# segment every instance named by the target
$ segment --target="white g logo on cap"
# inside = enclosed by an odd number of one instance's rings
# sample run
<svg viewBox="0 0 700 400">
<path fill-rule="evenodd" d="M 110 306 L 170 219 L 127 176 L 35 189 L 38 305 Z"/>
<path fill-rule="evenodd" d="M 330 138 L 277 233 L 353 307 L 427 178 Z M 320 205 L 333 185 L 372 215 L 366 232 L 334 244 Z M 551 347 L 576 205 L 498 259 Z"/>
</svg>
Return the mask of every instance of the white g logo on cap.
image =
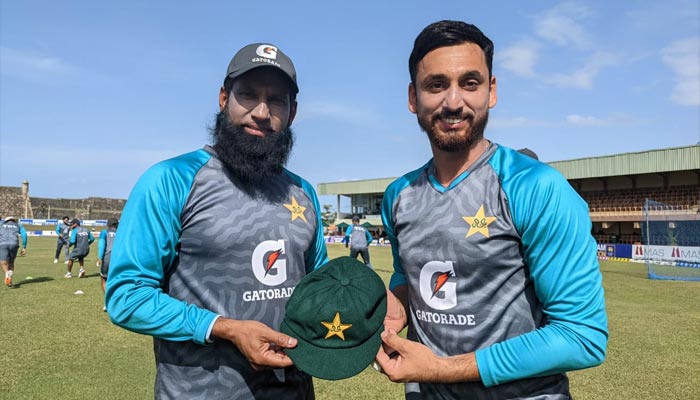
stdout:
<svg viewBox="0 0 700 400">
<path fill-rule="evenodd" d="M 274 46 L 268 44 L 264 44 L 259 46 L 258 46 L 256 50 L 256 54 L 262 57 L 270 59 L 276 59 L 277 53 L 277 48 Z"/>
</svg>

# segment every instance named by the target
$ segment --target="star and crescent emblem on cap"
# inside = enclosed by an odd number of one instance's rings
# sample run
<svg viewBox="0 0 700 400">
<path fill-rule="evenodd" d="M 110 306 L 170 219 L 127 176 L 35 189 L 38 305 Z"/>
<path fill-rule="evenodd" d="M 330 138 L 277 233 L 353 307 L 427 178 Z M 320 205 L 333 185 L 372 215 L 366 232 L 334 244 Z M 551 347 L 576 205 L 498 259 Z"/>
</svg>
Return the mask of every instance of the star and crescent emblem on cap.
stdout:
<svg viewBox="0 0 700 400">
<path fill-rule="evenodd" d="M 489 217 L 485 216 L 483 203 L 474 217 L 463 217 L 464 220 L 470 225 L 469 230 L 466 235 L 467 238 L 475 234 L 479 233 L 483 235 L 488 238 L 490 235 L 488 227 L 491 223 L 497 219 L 496 217 Z"/>
<path fill-rule="evenodd" d="M 298 218 L 301 218 L 304 222 L 308 222 L 304 214 L 306 207 L 299 205 L 297 201 L 293 195 L 291 199 L 291 204 L 284 204 L 284 207 L 288 209 L 291 213 L 291 220 L 294 221 Z"/>
<path fill-rule="evenodd" d="M 336 312 L 335 316 L 332 322 L 321 322 L 321 324 L 325 326 L 328 330 L 327 335 L 326 333 L 325 340 L 333 336 L 337 336 L 344 341 L 345 339 L 343 332 L 353 326 L 350 324 L 342 324 L 339 312 Z"/>
</svg>

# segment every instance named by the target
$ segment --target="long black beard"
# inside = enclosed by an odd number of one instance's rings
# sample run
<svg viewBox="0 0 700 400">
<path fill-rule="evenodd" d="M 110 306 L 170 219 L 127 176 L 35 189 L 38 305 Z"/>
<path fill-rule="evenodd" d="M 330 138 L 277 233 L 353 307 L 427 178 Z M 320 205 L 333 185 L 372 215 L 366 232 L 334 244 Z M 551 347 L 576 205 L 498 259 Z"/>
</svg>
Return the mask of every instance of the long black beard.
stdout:
<svg viewBox="0 0 700 400">
<path fill-rule="evenodd" d="M 291 129 L 287 128 L 280 131 L 263 137 L 247 134 L 242 127 L 231 123 L 225 111 L 221 111 L 217 114 L 215 127 L 211 131 L 213 146 L 226 171 L 246 189 L 254 190 L 265 180 L 282 172 L 293 147 L 294 141 L 294 135 Z"/>
<path fill-rule="evenodd" d="M 438 137 L 433 130 L 433 120 L 425 124 L 418 117 L 418 122 L 422 129 L 427 135 L 431 143 L 440 150 L 448 152 L 460 152 L 475 146 L 484 136 L 484 132 L 488 122 L 489 113 L 488 112 L 481 118 L 474 120 L 473 125 L 465 137 L 454 136 L 450 136 L 446 138 Z"/>
</svg>

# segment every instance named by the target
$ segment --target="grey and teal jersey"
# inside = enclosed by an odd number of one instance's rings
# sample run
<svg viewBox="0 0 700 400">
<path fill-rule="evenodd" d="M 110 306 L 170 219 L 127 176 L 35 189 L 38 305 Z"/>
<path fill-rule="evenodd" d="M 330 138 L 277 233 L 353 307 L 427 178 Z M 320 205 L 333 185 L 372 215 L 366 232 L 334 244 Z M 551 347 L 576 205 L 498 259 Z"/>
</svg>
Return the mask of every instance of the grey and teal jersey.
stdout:
<svg viewBox="0 0 700 400">
<path fill-rule="evenodd" d="M 4 221 L 0 224 L 0 245 L 18 245 L 18 236 L 20 236 L 22 243 L 21 247 L 26 249 L 27 243 L 27 235 L 25 230 L 23 226 L 12 220 Z"/>
<path fill-rule="evenodd" d="M 605 356 L 608 333 L 601 274 L 587 206 L 559 172 L 545 164 L 505 147 L 491 144 L 485 153 L 466 171 L 445 188 L 436 181 L 433 161 L 393 182 L 386 190 L 382 207 L 383 222 L 392 246 L 395 267 L 389 287 L 407 285 L 409 296 L 409 337 L 424 344 L 441 357 L 474 352 L 482 382 L 451 384 L 420 384 L 420 392 L 429 399 L 568 399 L 568 381 L 564 371 L 590 367 L 601 363 Z"/>
<path fill-rule="evenodd" d="M 69 240 L 70 236 L 70 225 L 66 224 L 62 221 L 60 221 L 57 225 L 56 230 L 56 234 L 61 238 L 67 241 Z"/>
<path fill-rule="evenodd" d="M 70 245 L 74 246 L 74 250 L 78 253 L 87 255 L 89 251 L 89 246 L 93 243 L 95 239 L 91 232 L 87 229 L 81 226 L 78 226 L 71 231 L 70 241 Z"/>
<path fill-rule="evenodd" d="M 114 239 L 116 235 L 116 227 L 110 227 L 106 230 L 101 231 L 100 235 L 98 239 L 98 259 L 102 260 L 107 255 L 111 254 Z"/>
<path fill-rule="evenodd" d="M 360 225 L 356 225 L 352 224 L 354 225 L 349 226 L 347 230 L 344 238 L 344 242 L 346 243 L 350 242 L 352 248 L 367 248 L 372 241 L 372 236 L 368 229 Z"/>
<path fill-rule="evenodd" d="M 299 280 L 308 273 L 327 262 L 319 204 L 315 191 L 308 182 L 286 170 L 270 179 L 255 193 L 245 192 L 231 181 L 212 148 L 207 147 L 162 162 L 149 169 L 138 181 L 129 197 L 120 219 L 119 234 L 115 238 L 106 293 L 107 308 L 113 322 L 132 331 L 153 336 L 157 371 L 155 390 L 157 398 L 309 399 L 314 397 L 311 377 L 293 367 L 282 370 L 253 371 L 248 362 L 232 343 L 214 338 L 213 343 L 206 343 L 216 315 L 241 320 L 257 320 L 277 331 L 284 316 L 285 306 Z"/>
</svg>

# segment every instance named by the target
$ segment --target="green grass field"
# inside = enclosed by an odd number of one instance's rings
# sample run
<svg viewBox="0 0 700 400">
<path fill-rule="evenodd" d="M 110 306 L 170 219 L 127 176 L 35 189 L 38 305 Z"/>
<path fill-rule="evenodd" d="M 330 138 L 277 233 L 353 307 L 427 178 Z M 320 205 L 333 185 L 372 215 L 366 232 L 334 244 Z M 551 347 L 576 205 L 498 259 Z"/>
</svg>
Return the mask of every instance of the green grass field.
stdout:
<svg viewBox="0 0 700 400">
<path fill-rule="evenodd" d="M 154 364 L 150 337 L 134 334 L 112 325 L 102 309 L 103 299 L 96 261 L 97 247 L 95 242 L 86 261 L 88 275 L 86 279 L 64 279 L 65 265 L 52 263 L 56 238 L 30 237 L 27 256 L 16 259 L 15 288 L 0 288 L 0 326 L 4 343 L 0 350 L 0 399 L 153 399 Z M 569 373 L 572 393 L 577 400 L 596 399 L 697 399 L 700 379 L 700 282 L 651 281 L 647 279 L 644 264 L 602 262 L 610 327 L 610 337 L 607 361 L 601 367 Z M 317 399 L 403 399 L 402 387 L 369 368 L 356 377 L 340 381 L 316 381 Z M 372 264 L 386 282 L 390 274 L 391 256 L 389 248 L 371 247 Z M 328 245 L 330 258 L 347 255 L 347 250 L 340 245 Z M 82 289 L 83 295 L 73 294 Z"/>
</svg>

